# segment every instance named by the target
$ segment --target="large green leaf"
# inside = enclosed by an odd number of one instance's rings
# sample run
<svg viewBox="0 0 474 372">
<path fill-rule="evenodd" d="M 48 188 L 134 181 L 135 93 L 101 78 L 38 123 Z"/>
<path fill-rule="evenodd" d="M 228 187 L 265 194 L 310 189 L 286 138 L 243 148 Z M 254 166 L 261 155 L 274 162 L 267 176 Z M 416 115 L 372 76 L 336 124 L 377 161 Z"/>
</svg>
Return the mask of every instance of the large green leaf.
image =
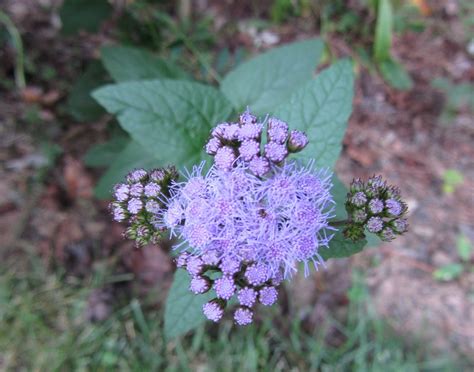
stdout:
<svg viewBox="0 0 474 372">
<path fill-rule="evenodd" d="M 336 174 L 334 174 L 332 179 L 333 185 L 331 192 L 333 199 L 335 202 L 335 220 L 343 220 L 347 218 L 347 213 L 345 207 L 345 203 L 348 191 L 348 190 Z"/>
<path fill-rule="evenodd" d="M 329 244 L 329 248 L 322 248 L 319 252 L 323 259 L 327 260 L 331 258 L 339 258 L 348 257 L 360 252 L 367 245 L 367 241 L 364 239 L 354 242 L 348 239 L 347 240 L 339 230 L 331 240 Z"/>
<path fill-rule="evenodd" d="M 353 75 L 351 62 L 347 60 L 342 60 L 321 72 L 315 79 L 310 81 L 293 93 L 288 102 L 280 106 L 276 111 L 275 116 L 288 122 L 291 128 L 302 130 L 308 135 L 309 143 L 305 149 L 296 155 L 298 158 L 315 159 L 317 167 L 333 167 L 341 151 L 344 134 L 347 126 L 347 122 L 352 110 L 353 90 Z"/>
<path fill-rule="evenodd" d="M 290 44 L 273 49 L 250 60 L 240 65 L 226 76 L 222 82 L 221 89 L 233 104 L 236 109 L 241 110 L 248 106 L 255 113 L 264 114 L 273 112 L 278 105 L 286 100 L 293 90 L 311 78 L 316 66 L 320 59 L 323 48 L 323 42 L 317 39 L 313 39 Z"/>
<path fill-rule="evenodd" d="M 106 46 L 101 49 L 101 58 L 105 67 L 113 79 L 117 82 L 151 79 L 159 79 L 163 78 L 178 79 L 188 79 L 187 74 L 174 64 L 156 56 L 147 50 L 123 46 Z"/>
<path fill-rule="evenodd" d="M 65 0 L 60 10 L 60 15 L 62 26 L 62 32 L 67 35 L 70 35 L 82 30 L 93 32 L 97 31 L 102 21 L 110 15 L 112 8 L 107 0 Z"/>
<path fill-rule="evenodd" d="M 206 320 L 202 312 L 202 306 L 214 297 L 211 292 L 201 295 L 195 295 L 189 291 L 189 284 L 190 280 L 187 272 L 183 270 L 178 269 L 175 274 L 173 283 L 168 295 L 165 308 L 164 321 L 164 330 L 166 338 L 170 339 L 183 334 L 195 328 Z"/>
<path fill-rule="evenodd" d="M 100 86 L 105 83 L 106 72 L 99 61 L 92 61 L 86 68 L 84 72 L 76 81 L 72 87 L 67 99 L 66 107 L 68 112 L 77 120 L 83 122 L 89 122 L 97 119 L 104 114 L 104 110 L 91 96 L 91 92 Z"/>
<path fill-rule="evenodd" d="M 130 142 L 128 134 L 123 135 L 118 135 L 114 136 L 107 141 L 103 143 L 98 143 L 89 148 L 83 158 L 84 164 L 89 167 L 106 167 L 113 163 L 115 159 Z"/>
<path fill-rule="evenodd" d="M 166 165 L 155 157 L 145 149 L 142 145 L 135 141 L 129 139 L 129 142 L 119 154 L 114 158 L 109 167 L 98 183 L 95 189 L 95 196 L 101 199 L 106 199 L 110 198 L 113 185 L 123 180 L 127 173 L 136 168 L 142 168 L 149 169 L 161 166 Z"/>
<path fill-rule="evenodd" d="M 188 81 L 168 80 L 154 80 L 150 81 L 129 82 L 106 86 L 94 91 L 93 96 L 109 113 L 116 114 L 120 124 L 125 130 L 155 158 L 164 163 L 172 163 L 178 166 L 188 166 L 199 163 L 205 157 L 203 147 L 211 129 L 217 123 L 226 120 L 232 111 L 231 105 L 219 91 L 211 87 Z"/>
</svg>

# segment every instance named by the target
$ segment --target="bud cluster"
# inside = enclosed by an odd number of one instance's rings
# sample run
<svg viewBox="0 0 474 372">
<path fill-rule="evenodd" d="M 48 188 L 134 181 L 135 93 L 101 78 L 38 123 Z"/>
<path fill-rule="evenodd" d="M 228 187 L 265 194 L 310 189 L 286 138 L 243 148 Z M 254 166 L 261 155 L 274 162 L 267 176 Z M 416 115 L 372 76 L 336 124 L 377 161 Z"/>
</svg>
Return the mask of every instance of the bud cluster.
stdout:
<svg viewBox="0 0 474 372">
<path fill-rule="evenodd" d="M 373 176 L 365 183 L 358 178 L 351 183 L 345 206 L 348 214 L 349 221 L 344 232 L 345 236 L 353 240 L 363 239 L 365 228 L 370 232 L 376 234 L 382 241 L 391 241 L 398 235 L 403 234 L 407 229 L 407 221 L 405 217 L 407 210 L 407 206 L 401 199 L 399 188 L 387 185 L 380 176 Z"/>
<path fill-rule="evenodd" d="M 214 156 L 214 162 L 217 167 L 224 170 L 229 170 L 233 168 L 237 159 L 246 163 L 254 175 L 259 176 L 263 176 L 270 170 L 271 164 L 281 164 L 290 153 L 295 153 L 300 151 L 307 145 L 308 141 L 307 137 L 303 132 L 295 130 L 290 131 L 287 123 L 276 118 L 271 117 L 265 122 L 258 122 L 257 117 L 253 115 L 248 110 L 240 115 L 238 123 L 222 123 L 218 125 L 212 130 L 210 138 L 205 147 L 206 152 L 210 155 Z M 267 142 L 262 144 L 262 133 L 265 128 L 266 123 L 266 134 Z"/>
<path fill-rule="evenodd" d="M 166 167 L 168 168 L 156 169 L 148 172 L 143 169 L 136 169 L 129 173 L 126 178 L 126 182 L 115 185 L 113 193 L 113 200 L 110 206 L 113 215 L 113 219 L 118 222 L 128 222 L 129 226 L 125 233 L 127 238 L 135 240 L 139 246 L 151 243 L 156 243 L 161 237 L 162 231 L 156 228 L 153 223 L 155 215 L 164 207 L 163 196 L 169 196 L 169 189 L 172 182 L 178 179 L 178 173 L 174 167 Z"/>
<path fill-rule="evenodd" d="M 200 257 L 184 252 L 176 260 L 177 266 L 186 270 L 191 276 L 189 290 L 195 294 L 203 294 L 213 289 L 216 297 L 204 305 L 202 309 L 204 314 L 209 320 L 217 322 L 223 317 L 225 308 L 231 299 L 236 297 L 239 305 L 234 312 L 234 322 L 241 326 L 250 324 L 253 319 L 253 307 L 258 303 L 269 307 L 276 302 L 278 295 L 277 287 L 284 278 L 280 273 L 272 275 L 266 267 L 257 263 L 247 263 L 243 264 L 240 260 L 233 258 L 218 259 L 216 255 L 206 254 Z"/>
</svg>

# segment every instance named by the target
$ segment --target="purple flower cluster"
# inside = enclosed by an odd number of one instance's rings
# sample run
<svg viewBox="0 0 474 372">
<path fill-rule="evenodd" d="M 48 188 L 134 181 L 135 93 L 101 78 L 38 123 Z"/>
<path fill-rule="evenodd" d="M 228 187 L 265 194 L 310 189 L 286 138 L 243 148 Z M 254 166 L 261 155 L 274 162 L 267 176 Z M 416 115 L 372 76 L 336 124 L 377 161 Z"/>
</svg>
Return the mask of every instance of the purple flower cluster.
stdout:
<svg viewBox="0 0 474 372">
<path fill-rule="evenodd" d="M 156 243 L 161 236 L 161 231 L 156 229 L 152 222 L 155 216 L 163 207 L 162 195 L 169 195 L 169 187 L 172 181 L 176 181 L 178 177 L 178 173 L 174 167 L 170 167 L 163 169 L 155 169 L 148 172 L 143 169 L 137 169 L 129 173 L 126 177 L 126 182 L 115 185 L 113 192 L 113 201 L 110 206 L 114 220 L 118 222 L 128 222 L 129 226 L 126 231 L 126 236 L 130 239 L 136 240 L 137 244 L 141 246 L 151 242 Z"/>
<path fill-rule="evenodd" d="M 248 168 L 254 175 L 262 176 L 269 172 L 272 164 L 280 164 L 285 160 L 289 153 L 301 151 L 308 143 L 308 139 L 304 133 L 296 130 L 289 132 L 288 124 L 276 118 L 269 118 L 266 123 L 261 123 L 248 110 L 239 116 L 239 123 L 222 123 L 212 130 L 210 138 L 205 146 L 206 152 L 214 157 L 214 162 L 217 168 L 228 171 L 236 165 L 237 158 L 249 165 Z M 266 125 L 267 131 L 267 143 L 262 144 L 262 133 Z"/>
<path fill-rule="evenodd" d="M 212 299 L 203 306 L 202 311 L 209 320 L 216 322 L 222 318 L 230 301 L 238 303 L 233 315 L 235 323 L 242 326 L 252 323 L 256 305 L 271 306 L 278 300 L 278 288 L 284 279 L 290 279 L 302 266 L 307 276 L 312 265 L 317 268 L 324 263 L 320 255 L 321 249 L 327 249 L 335 229 L 329 222 L 334 216 L 334 202 L 330 192 L 332 187 L 330 171 L 316 170 L 313 162 L 303 164 L 287 159 L 288 155 L 302 150 L 309 143 L 306 135 L 300 131 L 290 130 L 287 123 L 272 116 L 260 123 L 248 110 L 240 115 L 238 123 L 221 123 L 214 128 L 205 149 L 215 159 L 209 170 L 204 171 L 204 163 L 194 166 L 183 182 L 178 182 L 178 174 L 173 167 L 148 172 L 142 169 L 132 171 L 123 183 L 116 185 L 111 207 L 115 221 L 130 223 L 126 234 L 140 245 L 158 241 L 167 230 L 171 238 L 176 237 L 179 242 L 174 248 L 180 251 L 175 264 L 190 274 L 189 290 L 196 295 L 212 292 Z M 386 184 L 380 177 L 372 177 L 366 183 L 356 179 L 351 185 L 346 204 L 348 219 L 344 232 L 345 236 L 354 240 L 363 238 L 366 229 L 388 242 L 407 230 L 406 206 L 401 199 L 399 190 Z"/>
<path fill-rule="evenodd" d="M 346 207 L 351 221 L 344 232 L 347 237 L 354 239 L 358 239 L 363 236 L 365 227 L 369 232 L 377 234 L 383 241 L 391 241 L 398 235 L 403 234 L 407 229 L 407 221 L 405 217 L 407 210 L 407 206 L 401 199 L 399 188 L 387 185 L 380 176 L 374 176 L 365 183 L 358 179 L 354 180 L 351 184 L 346 204 Z"/>
<path fill-rule="evenodd" d="M 314 171 L 312 163 L 302 166 L 294 162 L 286 162 L 280 165 L 274 165 L 266 177 L 258 177 L 251 170 L 251 165 L 243 161 L 237 161 L 229 171 L 218 166 L 217 161 L 207 173 L 203 175 L 203 164 L 195 167 L 185 182 L 176 183 L 171 187 L 166 208 L 156 215 L 155 225 L 160 228 L 167 229 L 183 242 L 176 247 L 186 251 L 177 259 L 177 265 L 186 269 L 192 278 L 190 288 L 192 292 L 198 294 L 214 289 L 216 298 L 202 310 L 210 320 L 220 319 L 227 301 L 236 296 L 241 306 L 235 313 L 235 322 L 241 325 L 248 324 L 252 318 L 252 306 L 258 302 L 269 307 L 277 300 L 277 288 L 282 279 L 292 277 L 301 262 L 307 275 L 311 262 L 316 267 L 323 263 L 318 251 L 328 246 L 332 229 L 327 221 L 333 216 L 333 201 L 330 193 L 331 185 L 331 173 L 324 171 Z M 221 275 L 215 280 L 208 273 L 213 271 Z M 282 132 L 274 131 L 272 135 L 280 137 Z"/>
</svg>

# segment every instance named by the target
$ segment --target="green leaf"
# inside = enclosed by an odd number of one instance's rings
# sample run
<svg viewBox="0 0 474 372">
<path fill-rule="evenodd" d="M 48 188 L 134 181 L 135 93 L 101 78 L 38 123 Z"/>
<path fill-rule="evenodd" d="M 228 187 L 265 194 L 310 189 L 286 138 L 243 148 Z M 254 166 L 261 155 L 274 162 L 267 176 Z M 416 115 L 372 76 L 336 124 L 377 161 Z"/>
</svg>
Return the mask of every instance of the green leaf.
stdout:
<svg viewBox="0 0 474 372">
<path fill-rule="evenodd" d="M 101 22 L 111 14 L 112 7 L 107 0 L 65 0 L 59 12 L 62 25 L 62 32 L 67 35 L 71 35 L 76 33 L 81 30 L 92 32 L 98 31 Z"/>
<path fill-rule="evenodd" d="M 348 257 L 360 252 L 361 252 L 368 242 L 365 239 L 354 242 L 350 239 L 346 239 L 343 235 L 339 230 L 331 240 L 329 244 L 329 248 L 322 248 L 319 252 L 323 259 L 327 260 L 331 258 L 339 258 Z"/>
<path fill-rule="evenodd" d="M 379 69 L 385 81 L 395 88 L 401 90 L 410 90 L 413 86 L 413 82 L 410 76 L 402 64 L 391 59 L 389 59 L 378 63 Z"/>
<path fill-rule="evenodd" d="M 164 78 L 175 79 L 187 79 L 188 75 L 174 64 L 156 56 L 147 50 L 123 46 L 106 46 L 101 49 L 101 58 L 105 67 L 113 79 L 117 82 L 152 79 L 160 79 Z"/>
<path fill-rule="evenodd" d="M 455 169 L 449 169 L 444 172 L 443 177 L 443 192 L 446 194 L 450 194 L 454 192 L 458 186 L 460 186 L 464 181 L 464 177 L 462 173 Z"/>
<path fill-rule="evenodd" d="M 448 264 L 441 267 L 433 272 L 433 275 L 434 279 L 441 281 L 449 281 L 453 280 L 457 278 L 461 275 L 463 271 L 463 267 L 462 265 L 457 263 L 452 263 L 454 264 Z"/>
<path fill-rule="evenodd" d="M 374 57 L 377 62 L 381 62 L 390 59 L 390 51 L 392 40 L 393 16 L 393 12 L 392 5 L 390 0 L 379 0 L 376 25 L 374 47 Z"/>
<path fill-rule="evenodd" d="M 187 166 L 198 164 L 201 160 L 206 158 L 203 148 L 210 131 L 215 124 L 226 120 L 232 112 L 232 107 L 225 97 L 217 90 L 212 87 L 193 82 L 173 80 L 153 80 L 151 81 L 129 82 L 103 87 L 93 93 L 94 98 L 104 106 L 109 113 L 116 114 L 122 128 L 127 131 L 136 142 L 140 144 L 156 159 L 163 163 L 170 163 L 180 166 Z"/>
<path fill-rule="evenodd" d="M 469 261 L 471 254 L 473 248 L 471 242 L 467 236 L 463 234 L 460 234 L 457 238 L 456 244 L 459 257 L 464 261 Z"/>
<path fill-rule="evenodd" d="M 347 196 L 348 190 L 346 187 L 336 174 L 334 172 L 332 180 L 333 185 L 331 193 L 335 202 L 335 220 L 345 220 L 347 217 L 347 213 L 345 208 L 345 204 Z"/>
<path fill-rule="evenodd" d="M 105 167 L 109 166 L 127 145 L 129 144 L 130 140 L 128 135 L 118 135 L 113 137 L 105 143 L 96 144 L 89 148 L 89 149 L 84 156 L 83 160 L 85 165 L 91 167 Z"/>
<path fill-rule="evenodd" d="M 106 73 L 99 61 L 92 61 L 87 67 L 85 71 L 75 82 L 68 96 L 66 107 L 67 111 L 77 120 L 81 122 L 89 122 L 98 119 L 104 112 L 104 111 L 91 96 L 91 92 L 95 89 L 104 84 Z"/>
<path fill-rule="evenodd" d="M 220 88 L 233 104 L 235 108 L 239 111 L 249 106 L 252 111 L 258 114 L 272 113 L 278 105 L 286 100 L 293 90 L 311 78 L 316 66 L 320 60 L 323 48 L 323 42 L 318 39 L 313 39 L 290 44 L 270 50 L 240 65 L 224 78 Z"/>
<path fill-rule="evenodd" d="M 305 149 L 296 155 L 296 157 L 306 159 L 315 159 L 317 167 L 333 167 L 341 151 L 344 134 L 347 127 L 347 122 L 352 110 L 353 90 L 353 76 L 351 63 L 347 59 L 336 63 L 323 71 L 315 78 L 293 93 L 288 102 L 280 106 L 276 111 L 275 116 L 288 122 L 292 129 L 302 130 L 308 135 L 309 143 Z"/>
<path fill-rule="evenodd" d="M 202 311 L 202 306 L 214 297 L 211 292 L 201 295 L 195 295 L 189 291 L 189 285 L 190 279 L 188 273 L 184 270 L 178 269 L 175 274 L 173 282 L 166 301 L 164 319 L 164 329 L 165 335 L 168 340 L 183 334 L 195 328 L 206 321 Z"/>
<path fill-rule="evenodd" d="M 122 181 L 127 174 L 127 173 L 136 168 L 140 168 L 151 169 L 165 165 L 151 154 L 145 150 L 143 146 L 135 141 L 131 140 L 126 146 L 114 159 L 104 175 L 102 176 L 94 190 L 97 198 L 102 199 L 109 199 L 111 195 L 112 189 L 115 184 Z"/>
</svg>

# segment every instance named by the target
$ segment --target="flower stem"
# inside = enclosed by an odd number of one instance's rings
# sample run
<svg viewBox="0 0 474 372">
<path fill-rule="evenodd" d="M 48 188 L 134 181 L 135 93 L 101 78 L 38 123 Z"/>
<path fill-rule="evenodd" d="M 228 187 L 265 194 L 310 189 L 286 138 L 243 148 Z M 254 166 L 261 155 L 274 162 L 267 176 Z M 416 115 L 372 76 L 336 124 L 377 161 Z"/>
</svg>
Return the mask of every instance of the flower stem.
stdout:
<svg viewBox="0 0 474 372">
<path fill-rule="evenodd" d="M 348 220 L 334 221 L 329 222 L 330 225 L 334 227 L 340 226 L 344 226 L 349 223 L 350 223 L 350 220 L 346 219 Z"/>
</svg>

